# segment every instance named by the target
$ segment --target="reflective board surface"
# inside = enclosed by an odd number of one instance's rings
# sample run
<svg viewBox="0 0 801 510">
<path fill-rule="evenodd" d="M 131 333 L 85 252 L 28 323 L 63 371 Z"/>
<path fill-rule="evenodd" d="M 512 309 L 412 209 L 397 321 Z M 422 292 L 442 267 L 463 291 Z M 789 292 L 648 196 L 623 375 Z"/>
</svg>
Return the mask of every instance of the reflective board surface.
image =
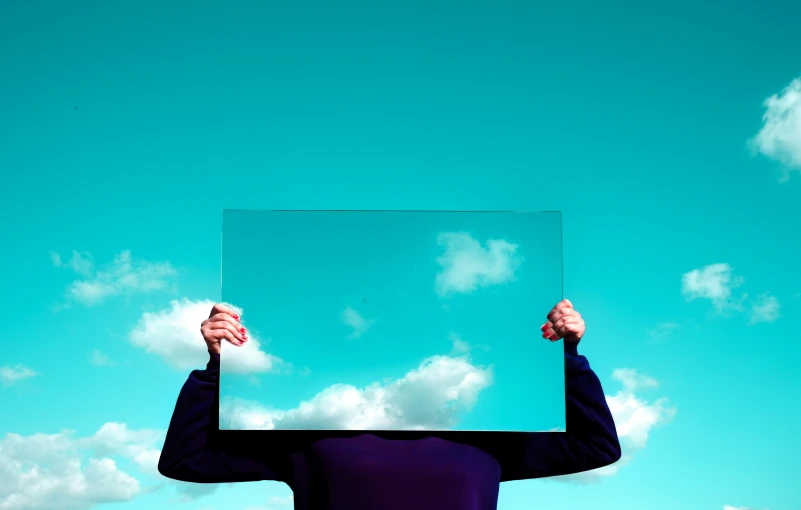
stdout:
<svg viewBox="0 0 801 510">
<path fill-rule="evenodd" d="M 224 341 L 221 354 L 219 426 L 221 430 L 508 431 L 535 432 L 565 429 L 564 357 L 562 342 L 543 340 L 540 328 L 551 308 L 562 299 L 561 213 L 555 212 L 296 211 L 224 210 L 222 233 L 222 301 L 239 311 L 250 340 L 238 347 Z"/>
</svg>

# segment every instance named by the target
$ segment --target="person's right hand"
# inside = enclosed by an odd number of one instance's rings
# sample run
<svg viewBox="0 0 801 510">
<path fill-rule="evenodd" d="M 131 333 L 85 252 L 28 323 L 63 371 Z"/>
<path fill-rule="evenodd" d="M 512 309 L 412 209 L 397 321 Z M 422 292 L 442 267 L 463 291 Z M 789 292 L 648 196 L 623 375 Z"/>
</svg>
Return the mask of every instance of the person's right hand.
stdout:
<svg viewBox="0 0 801 510">
<path fill-rule="evenodd" d="M 227 340 L 234 345 L 241 346 L 247 341 L 247 330 L 239 322 L 239 316 L 231 309 L 221 304 L 215 304 L 211 310 L 209 318 L 202 322 L 200 330 L 210 352 L 219 354 L 221 350 L 221 343 L 223 339 Z"/>
</svg>

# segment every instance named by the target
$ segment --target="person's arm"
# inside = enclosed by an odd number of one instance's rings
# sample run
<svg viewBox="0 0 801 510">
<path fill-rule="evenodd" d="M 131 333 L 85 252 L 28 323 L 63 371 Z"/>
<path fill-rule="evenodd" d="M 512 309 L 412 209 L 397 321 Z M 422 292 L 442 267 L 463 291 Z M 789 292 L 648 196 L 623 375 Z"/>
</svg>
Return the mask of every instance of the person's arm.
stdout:
<svg viewBox="0 0 801 510">
<path fill-rule="evenodd" d="M 270 461 L 269 455 L 256 445 L 245 449 L 224 445 L 215 436 L 218 432 L 219 395 L 218 388 L 220 355 L 210 351 L 210 359 L 205 370 L 194 370 L 182 388 L 173 413 L 158 464 L 158 471 L 166 477 L 186 482 L 215 483 L 272 480 L 284 481 L 276 468 L 279 461 Z"/>
<path fill-rule="evenodd" d="M 521 453 L 514 461 L 503 466 L 501 481 L 528 479 L 570 474 L 595 469 L 617 462 L 621 456 L 621 449 L 614 421 L 606 401 L 601 383 L 584 356 L 578 355 L 576 343 L 565 343 L 566 417 L 566 432 L 542 432 L 526 434 Z"/>
</svg>

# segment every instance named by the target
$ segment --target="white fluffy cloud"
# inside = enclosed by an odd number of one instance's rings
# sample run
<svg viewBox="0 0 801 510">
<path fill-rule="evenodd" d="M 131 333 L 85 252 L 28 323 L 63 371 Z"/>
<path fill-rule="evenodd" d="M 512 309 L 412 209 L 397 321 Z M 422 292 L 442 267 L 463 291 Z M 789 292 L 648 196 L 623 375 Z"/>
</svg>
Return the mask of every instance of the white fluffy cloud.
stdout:
<svg viewBox="0 0 801 510">
<path fill-rule="evenodd" d="M 164 432 L 160 430 L 150 429 L 130 430 L 125 423 L 107 422 L 92 436 L 76 440 L 76 445 L 83 448 L 88 448 L 94 451 L 96 455 L 107 457 L 118 455 L 131 459 L 143 472 L 153 475 L 158 475 L 157 467 L 160 450 L 155 448 L 156 444 L 163 440 Z"/>
<path fill-rule="evenodd" d="M 18 364 L 12 367 L 7 365 L 0 368 L 0 383 L 4 386 L 10 386 L 15 384 L 22 380 L 39 375 L 37 372 L 20 364 Z"/>
<path fill-rule="evenodd" d="M 10 433 L 0 440 L 0 510 L 85 510 L 104 503 L 129 501 L 138 495 L 158 491 L 164 484 L 175 487 L 184 502 L 217 490 L 217 484 L 194 484 L 166 479 L 158 472 L 157 467 L 160 451 L 158 447 L 163 441 L 164 431 L 149 429 L 131 430 L 124 423 L 107 422 L 92 436 L 74 438 L 74 431 L 64 430 L 55 434 L 38 433 L 28 436 Z M 142 486 L 139 480 L 118 466 L 122 459 L 153 484 Z"/>
<path fill-rule="evenodd" d="M 83 277 L 72 282 L 67 289 L 67 300 L 91 306 L 101 303 L 111 296 L 118 295 L 130 296 L 135 293 L 144 293 L 163 290 L 175 287 L 170 285 L 170 278 L 176 275 L 175 269 L 167 262 L 156 263 L 132 259 L 130 250 L 124 250 L 114 257 L 113 261 L 102 269 L 97 269 L 90 254 L 73 251 L 70 261 L 65 263 L 58 253 L 50 252 L 51 260 L 56 267 L 62 267 L 71 269 Z M 69 306 L 63 303 L 62 307 Z"/>
<path fill-rule="evenodd" d="M 502 240 L 488 240 L 485 248 L 467 232 L 452 232 L 448 233 L 440 233 L 437 238 L 437 244 L 444 247 L 444 253 L 435 260 L 442 268 L 436 276 L 435 289 L 438 295 L 443 296 L 454 293 L 469 293 L 480 287 L 501 284 L 515 280 L 515 273 L 524 259 L 517 251 L 518 245 Z"/>
<path fill-rule="evenodd" d="M 780 305 L 777 298 L 767 293 L 761 293 L 752 304 L 750 312 L 749 324 L 751 325 L 763 322 L 773 322 L 780 317 Z"/>
<path fill-rule="evenodd" d="M 633 369 L 621 368 L 613 371 L 612 377 L 624 386 L 615 396 L 606 396 L 606 400 L 614 419 L 621 446 L 621 458 L 617 463 L 592 470 L 553 478 L 552 480 L 583 484 L 597 483 L 604 477 L 613 475 L 632 460 L 635 454 L 646 446 L 652 428 L 669 423 L 675 415 L 676 408 L 667 406 L 667 398 L 662 398 L 650 403 L 635 394 L 636 390 L 655 388 L 659 385 L 656 380 L 639 374 Z"/>
<path fill-rule="evenodd" d="M 113 457 L 122 457 L 132 461 L 145 473 L 155 473 L 159 451 L 153 447 L 163 438 L 163 432 L 151 430 L 130 430 L 124 424 L 106 423 L 92 436 L 75 439 L 73 431 L 67 430 L 54 434 L 37 433 L 29 436 L 9 433 L 0 441 L 0 510 L 83 510 L 102 503 L 130 501 L 140 492 L 140 481 L 120 469 Z"/>
<path fill-rule="evenodd" d="M 754 138 L 749 141 L 752 148 L 766 156 L 779 162 L 782 166 L 781 182 L 788 181 L 790 170 L 801 171 L 801 78 L 795 78 L 780 94 L 773 94 L 764 101 L 763 106 L 767 109 L 762 117 L 763 126 Z"/>
<path fill-rule="evenodd" d="M 748 299 L 748 293 L 743 293 L 736 299 L 732 298 L 732 290 L 745 282 L 742 276 L 734 275 L 731 267 L 726 263 L 715 263 L 688 272 L 682 275 L 682 293 L 688 301 L 703 298 L 710 300 L 718 313 L 725 314 L 733 311 L 740 312 L 746 311 L 744 306 Z M 777 298 L 765 292 L 750 301 L 748 326 L 764 322 L 773 322 L 780 317 L 780 305 Z"/>
<path fill-rule="evenodd" d="M 356 310 L 348 306 L 341 314 L 341 320 L 347 325 L 353 329 L 353 330 L 349 337 L 354 339 L 360 337 L 367 332 L 374 322 L 374 320 L 367 320 Z"/>
<path fill-rule="evenodd" d="M 170 301 L 170 308 L 155 313 L 145 312 L 129 335 L 129 339 L 132 344 L 161 357 L 170 365 L 179 370 L 189 370 L 204 367 L 209 357 L 207 347 L 200 333 L 201 322 L 206 319 L 215 303 L 209 300 L 193 301 L 184 299 Z M 235 346 L 227 342 L 223 342 L 221 362 L 224 371 L 231 373 L 246 374 L 270 372 L 287 366 L 282 360 L 261 350 L 261 342 L 249 330 L 248 341 L 242 346 Z M 244 321 L 242 310 L 228 304 L 228 306 L 237 312 Z"/>
<path fill-rule="evenodd" d="M 377 382 L 361 389 L 349 384 L 336 384 L 326 388 L 311 399 L 290 410 L 274 410 L 253 402 L 240 399 L 230 399 L 222 402 L 220 413 L 224 428 L 245 429 L 326 429 L 401 430 L 450 429 L 455 425 L 460 414 L 472 409 L 481 390 L 492 384 L 492 367 L 482 368 L 472 365 L 466 356 L 458 357 L 436 355 L 425 359 L 414 369 L 401 378 L 383 385 Z"/>
<path fill-rule="evenodd" d="M 699 269 L 694 269 L 682 275 L 682 292 L 687 300 L 694 300 L 698 298 L 705 298 L 711 300 L 719 312 L 727 308 L 736 307 L 736 303 L 731 302 L 731 290 L 743 283 L 743 278 L 732 274 L 732 268 L 726 263 L 714 263 Z"/>
</svg>

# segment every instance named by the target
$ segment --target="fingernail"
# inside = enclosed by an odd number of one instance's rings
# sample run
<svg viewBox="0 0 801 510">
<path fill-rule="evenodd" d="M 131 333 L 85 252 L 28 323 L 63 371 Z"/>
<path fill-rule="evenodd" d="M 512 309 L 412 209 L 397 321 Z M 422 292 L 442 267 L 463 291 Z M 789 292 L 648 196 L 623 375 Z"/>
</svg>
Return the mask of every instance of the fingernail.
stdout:
<svg viewBox="0 0 801 510">
<path fill-rule="evenodd" d="M 246 332 L 246 328 L 242 327 L 240 330 L 240 332 L 244 334 Z"/>
<path fill-rule="evenodd" d="M 233 315 L 233 316 L 235 320 L 239 320 L 239 316 L 236 314 Z"/>
<path fill-rule="evenodd" d="M 543 333 L 542 337 L 545 338 L 549 338 L 549 335 L 546 333 L 548 332 L 544 333 Z"/>
<path fill-rule="evenodd" d="M 541 326 L 541 331 L 543 331 L 544 332 L 547 328 L 547 324 L 543 324 L 545 325 Z"/>
</svg>

